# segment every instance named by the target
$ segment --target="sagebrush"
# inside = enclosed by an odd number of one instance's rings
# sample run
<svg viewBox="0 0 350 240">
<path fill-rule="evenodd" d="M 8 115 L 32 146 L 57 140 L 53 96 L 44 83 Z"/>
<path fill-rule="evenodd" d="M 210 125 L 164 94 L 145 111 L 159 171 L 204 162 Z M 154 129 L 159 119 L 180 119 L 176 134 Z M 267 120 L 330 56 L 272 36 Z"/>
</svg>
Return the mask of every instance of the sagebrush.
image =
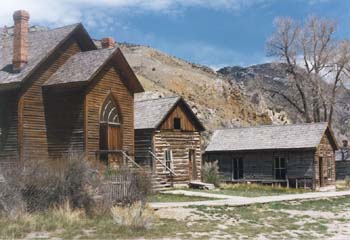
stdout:
<svg viewBox="0 0 350 240">
<path fill-rule="evenodd" d="M 212 162 L 205 162 L 204 166 L 202 168 L 202 174 L 203 180 L 205 183 L 209 183 L 213 184 L 217 187 L 221 186 L 220 185 L 220 176 L 219 172 L 218 161 L 214 161 Z"/>
</svg>

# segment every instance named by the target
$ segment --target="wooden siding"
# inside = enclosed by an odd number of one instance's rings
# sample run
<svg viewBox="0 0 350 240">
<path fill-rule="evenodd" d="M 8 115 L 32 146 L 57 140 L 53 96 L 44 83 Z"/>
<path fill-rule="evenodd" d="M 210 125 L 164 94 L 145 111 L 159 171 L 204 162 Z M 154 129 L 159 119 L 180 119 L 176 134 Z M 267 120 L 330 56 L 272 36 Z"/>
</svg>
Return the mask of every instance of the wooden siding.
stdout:
<svg viewBox="0 0 350 240">
<path fill-rule="evenodd" d="M 120 109 L 122 128 L 123 150 L 129 152 L 130 156 L 134 157 L 134 101 L 133 94 L 128 89 L 122 80 L 118 71 L 112 63 L 106 65 L 94 79 L 86 94 L 85 104 L 86 120 L 85 124 L 86 138 L 86 153 L 91 158 L 95 158 L 95 151 L 99 150 L 100 113 L 103 104 L 106 98 L 111 94 L 113 95 Z"/>
<path fill-rule="evenodd" d="M 173 130 L 174 128 L 174 118 L 180 118 L 181 120 L 181 130 L 184 131 L 197 131 L 196 128 L 188 114 L 187 115 L 184 109 L 181 105 L 178 105 L 168 116 L 164 121 L 161 126 L 160 129 L 163 130 Z"/>
<path fill-rule="evenodd" d="M 61 66 L 73 55 L 81 51 L 81 50 L 77 42 L 72 38 L 63 45 L 45 64 L 41 65 L 31 77 L 31 78 L 27 80 L 22 90 L 19 105 L 19 136 L 20 154 L 22 159 L 41 158 L 48 158 L 48 141 L 47 130 L 43 97 L 42 86 L 51 76 Z"/>
<path fill-rule="evenodd" d="M 154 150 L 155 154 L 159 160 L 164 161 L 164 152 L 167 148 L 172 150 L 173 164 L 173 169 L 176 175 L 178 175 L 174 177 L 174 183 L 184 183 L 188 182 L 191 178 L 191 167 L 189 163 L 189 150 L 193 148 L 196 152 L 197 174 L 197 179 L 201 179 L 201 167 L 202 163 L 201 154 L 201 146 L 200 133 L 198 132 L 165 131 L 157 131 L 154 135 L 153 139 L 154 143 Z M 163 165 L 157 162 L 156 167 L 156 174 L 161 175 L 166 171 Z M 169 177 L 167 181 L 170 181 Z"/>
<path fill-rule="evenodd" d="M 18 101 L 17 103 L 18 95 L 18 91 L 13 91 L 0 92 L 0 127 L 1 131 L 0 138 L 0 162 L 5 162 L 18 160 L 19 156 L 18 155 Z"/>
<path fill-rule="evenodd" d="M 84 146 L 85 142 L 84 133 L 84 91 L 81 89 L 66 89 L 63 91 L 56 91 L 50 90 L 45 92 L 44 96 L 46 124 L 47 130 L 48 152 L 50 158 L 60 158 L 66 154 L 71 153 L 79 153 L 84 154 Z"/>
<path fill-rule="evenodd" d="M 320 186 L 320 182 L 319 161 L 319 157 L 323 157 L 323 167 L 322 165 L 325 186 L 328 185 L 334 185 L 335 183 L 335 150 L 333 146 L 330 141 L 331 137 L 328 131 L 328 129 L 322 138 L 320 143 L 318 146 L 314 156 L 314 171 L 315 175 L 314 180 L 315 188 L 321 187 Z M 327 164 L 330 159 L 331 163 L 331 176 L 327 176 Z"/>
<path fill-rule="evenodd" d="M 145 129 L 147 130 L 135 130 L 135 161 L 141 165 L 146 166 L 151 166 L 152 158 L 152 157 L 149 152 L 150 151 L 154 152 L 153 151 L 153 130 L 149 130 Z"/>
<path fill-rule="evenodd" d="M 348 160 L 344 161 L 337 161 L 335 162 L 336 170 L 336 180 L 343 180 L 347 177 L 350 177 L 350 161 Z"/>
<path fill-rule="evenodd" d="M 313 178 L 313 151 L 264 151 L 260 152 L 256 151 L 250 152 L 241 152 L 209 153 L 205 154 L 208 161 L 214 161 L 218 160 L 220 165 L 225 161 L 231 161 L 235 158 L 243 158 L 243 172 L 244 179 L 265 180 L 273 180 L 274 178 L 273 164 L 275 156 L 282 156 L 286 158 L 287 164 L 287 169 L 286 173 L 288 178 Z M 229 173 L 222 173 L 225 175 L 229 175 Z"/>
</svg>

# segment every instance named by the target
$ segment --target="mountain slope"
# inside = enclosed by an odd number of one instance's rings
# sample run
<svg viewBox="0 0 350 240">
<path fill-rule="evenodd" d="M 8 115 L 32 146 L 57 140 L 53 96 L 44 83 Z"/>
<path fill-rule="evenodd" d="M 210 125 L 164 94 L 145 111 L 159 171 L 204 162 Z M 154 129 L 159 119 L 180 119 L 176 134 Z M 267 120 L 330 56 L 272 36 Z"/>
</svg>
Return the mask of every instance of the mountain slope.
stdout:
<svg viewBox="0 0 350 240">
<path fill-rule="evenodd" d="M 226 67 L 219 70 L 218 72 L 228 78 L 233 85 L 240 85 L 245 94 L 252 99 L 259 99 L 260 102 L 254 101 L 258 106 L 263 102 L 273 121 L 280 120 L 285 123 L 293 123 L 302 121 L 302 117 L 300 115 L 287 101 L 277 94 L 272 93 L 268 91 L 264 91 L 264 89 L 272 89 L 283 92 L 287 91 L 291 91 L 286 76 L 285 65 L 281 63 L 265 63 L 267 64 L 254 65 L 246 68 L 236 67 Z M 338 91 L 333 124 L 333 128 L 339 141 L 345 138 L 350 138 L 350 92 L 348 89 L 340 87 Z"/>
<path fill-rule="evenodd" d="M 178 95 L 183 96 L 203 123 L 210 134 L 215 128 L 266 124 L 270 124 L 271 121 L 265 110 L 257 107 L 256 104 L 251 103 L 249 98 L 242 92 L 238 85 L 229 82 L 223 75 L 219 74 L 207 67 L 196 65 L 190 63 L 165 54 L 152 48 L 137 45 L 121 44 L 120 46 L 124 54 L 143 85 L 146 91 L 151 93 L 143 94 L 137 98 L 145 98 L 161 96 Z M 206 135 L 204 140 L 208 140 L 208 135 Z"/>
</svg>

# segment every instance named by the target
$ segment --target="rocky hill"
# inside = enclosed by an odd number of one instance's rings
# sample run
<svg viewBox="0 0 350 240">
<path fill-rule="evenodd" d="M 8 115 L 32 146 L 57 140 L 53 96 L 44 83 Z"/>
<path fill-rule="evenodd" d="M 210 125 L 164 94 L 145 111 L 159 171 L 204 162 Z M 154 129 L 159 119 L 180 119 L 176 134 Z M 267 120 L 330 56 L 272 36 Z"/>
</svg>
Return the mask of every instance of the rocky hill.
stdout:
<svg viewBox="0 0 350 240">
<path fill-rule="evenodd" d="M 218 72 L 228 78 L 230 82 L 234 85 L 238 84 L 246 95 L 256 104 L 258 108 L 267 108 L 267 111 L 273 122 L 278 123 L 291 123 L 303 121 L 301 117 L 294 108 L 278 95 L 265 90 L 268 89 L 273 89 L 279 91 L 290 91 L 288 87 L 285 70 L 285 65 L 280 63 L 267 63 L 244 68 L 235 66 L 222 68 Z M 339 141 L 345 138 L 350 139 L 350 91 L 342 86 L 338 91 L 333 127 Z"/>
<path fill-rule="evenodd" d="M 268 115 L 266 109 L 255 104 L 250 101 L 250 96 L 247 96 L 237 83 L 231 82 L 223 75 L 218 73 L 207 67 L 193 64 L 148 47 L 128 44 L 120 44 L 121 49 L 147 92 L 136 97 L 141 98 L 150 98 L 173 95 L 181 95 L 186 99 L 199 118 L 204 124 L 208 131 L 204 138 L 207 140 L 210 133 L 217 128 L 252 125 L 269 124 L 273 123 Z"/>
</svg>

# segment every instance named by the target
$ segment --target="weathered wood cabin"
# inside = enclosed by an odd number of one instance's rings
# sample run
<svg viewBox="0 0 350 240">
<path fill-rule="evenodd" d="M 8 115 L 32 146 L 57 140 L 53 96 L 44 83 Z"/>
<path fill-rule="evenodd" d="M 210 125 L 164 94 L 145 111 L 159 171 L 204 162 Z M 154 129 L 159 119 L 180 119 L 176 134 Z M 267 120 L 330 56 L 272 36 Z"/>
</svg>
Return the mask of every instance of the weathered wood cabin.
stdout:
<svg viewBox="0 0 350 240">
<path fill-rule="evenodd" d="M 340 148 L 336 153 L 336 163 L 335 161 L 336 169 L 336 179 L 339 180 L 343 180 L 347 177 L 350 177 L 350 147 L 348 143 L 348 140 L 343 140 L 343 144 Z"/>
<path fill-rule="evenodd" d="M 327 123 L 312 123 L 310 124 L 302 124 L 278 126 L 264 126 L 216 130 L 205 152 L 205 159 L 208 161 L 218 161 L 220 171 L 227 182 L 253 182 L 284 185 L 291 187 L 300 187 L 318 189 L 323 187 L 335 185 L 335 152 L 338 148 L 332 130 L 328 127 Z"/>
<path fill-rule="evenodd" d="M 50 30 L 28 31 L 29 14 L 25 11 L 18 11 L 13 14 L 15 24 L 13 33 L 6 34 L 5 28 L 0 40 L 0 162 L 33 159 L 59 158 L 70 152 L 78 152 L 88 157 L 93 158 L 97 157 L 104 161 L 120 159 L 120 155 L 128 154 L 132 157 L 134 153 L 134 93 L 142 92 L 143 88 L 120 50 L 111 38 L 102 39 L 102 49 L 98 49 L 81 23 Z"/>
<path fill-rule="evenodd" d="M 169 183 L 187 183 L 191 180 L 201 180 L 201 140 L 200 135 L 205 129 L 192 110 L 184 100 L 180 97 L 167 97 L 140 101 L 135 101 L 135 161 L 141 165 L 150 167 L 157 176 L 162 178 Z"/>
</svg>

